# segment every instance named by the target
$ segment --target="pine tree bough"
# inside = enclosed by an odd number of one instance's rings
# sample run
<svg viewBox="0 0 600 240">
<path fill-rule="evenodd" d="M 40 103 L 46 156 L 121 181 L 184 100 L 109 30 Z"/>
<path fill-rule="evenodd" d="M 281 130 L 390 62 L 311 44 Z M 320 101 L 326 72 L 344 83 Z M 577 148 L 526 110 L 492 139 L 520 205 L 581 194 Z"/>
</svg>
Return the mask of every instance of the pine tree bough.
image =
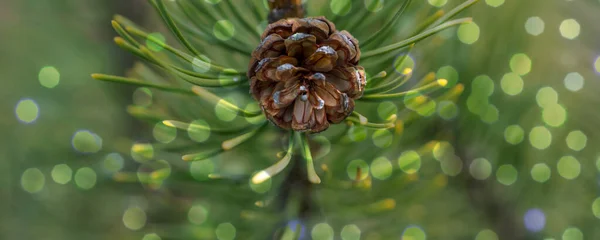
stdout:
<svg viewBox="0 0 600 240">
<path fill-rule="evenodd" d="M 334 24 L 322 16 L 310 18 L 301 18 L 283 19 L 269 25 L 262 35 L 260 45 L 253 51 L 251 60 L 249 64 L 248 77 L 251 81 L 251 93 L 258 102 L 267 118 L 276 125 L 282 128 L 297 131 L 306 131 L 314 133 L 326 130 L 330 124 L 341 123 L 354 109 L 354 101 L 362 96 L 366 85 L 365 69 L 358 65 L 361 55 L 358 42 L 348 31 L 337 31 Z"/>
</svg>

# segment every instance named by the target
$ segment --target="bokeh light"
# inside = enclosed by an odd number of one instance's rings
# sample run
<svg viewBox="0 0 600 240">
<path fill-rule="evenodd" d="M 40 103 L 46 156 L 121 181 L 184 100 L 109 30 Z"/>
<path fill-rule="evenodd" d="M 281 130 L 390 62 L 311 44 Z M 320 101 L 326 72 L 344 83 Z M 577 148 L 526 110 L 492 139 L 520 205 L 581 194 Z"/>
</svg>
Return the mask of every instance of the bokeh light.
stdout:
<svg viewBox="0 0 600 240">
<path fill-rule="evenodd" d="M 526 229 L 532 232 L 539 232 L 543 230 L 546 224 L 546 218 L 544 212 L 540 209 L 530 209 L 525 213 L 524 218 L 524 222 Z"/>
<path fill-rule="evenodd" d="M 173 141 L 177 136 L 177 129 L 165 125 L 161 122 L 157 122 L 154 126 L 152 133 L 155 140 L 162 143 L 169 143 Z"/>
<path fill-rule="evenodd" d="M 499 239 L 496 233 L 493 231 L 489 229 L 483 229 L 485 230 L 481 230 L 475 237 L 475 240 L 499 240 Z"/>
<path fill-rule="evenodd" d="M 527 55 L 523 53 L 517 53 L 512 56 L 509 62 L 510 67 L 512 71 L 513 72 L 523 76 L 527 74 L 531 71 L 532 66 L 532 62 L 528 55 Z"/>
<path fill-rule="evenodd" d="M 448 88 L 454 87 L 458 82 L 459 80 L 459 74 L 457 70 L 454 67 L 450 66 L 444 66 L 440 68 L 439 68 L 437 72 L 436 73 L 436 78 L 439 79 L 446 79 L 448 82 L 446 86 L 443 87 Z"/>
<path fill-rule="evenodd" d="M 426 234 L 423 229 L 418 226 L 408 226 L 404 231 L 402 235 L 402 240 L 426 240 Z"/>
<path fill-rule="evenodd" d="M 208 72 L 210 70 L 211 66 L 211 59 L 204 55 L 199 55 L 201 56 L 195 57 L 193 58 L 192 63 L 192 67 L 195 72 L 204 73 Z"/>
<path fill-rule="evenodd" d="M 330 225 L 326 223 L 317 223 L 313 228 L 311 232 L 312 239 L 319 240 L 333 240 L 334 238 L 334 231 Z"/>
<path fill-rule="evenodd" d="M 37 120 L 39 113 L 39 108 L 37 104 L 34 100 L 30 99 L 21 99 L 17 104 L 15 108 L 15 113 L 18 120 L 23 123 L 28 124 L 35 122 Z"/>
<path fill-rule="evenodd" d="M 513 96 L 518 94 L 522 92 L 524 84 L 524 83 L 521 77 L 516 73 L 511 72 L 504 75 L 501 80 L 501 89 L 507 94 Z"/>
<path fill-rule="evenodd" d="M 74 180 L 76 185 L 80 188 L 86 190 L 93 188 L 96 184 L 97 178 L 96 172 L 92 169 L 88 167 L 84 167 L 77 170 L 74 176 Z"/>
<path fill-rule="evenodd" d="M 352 2 L 349 0 L 331 0 L 330 3 L 330 8 L 333 13 L 340 16 L 343 16 L 349 13 L 352 8 Z"/>
<path fill-rule="evenodd" d="M 73 173 L 72 169 L 66 164 L 59 164 L 54 166 L 51 172 L 51 176 L 54 181 L 59 184 L 65 184 L 71 181 Z"/>
<path fill-rule="evenodd" d="M 575 227 L 570 227 L 565 230 L 562 235 L 562 240 L 583 240 L 584 238 L 584 236 L 580 229 L 579 229 Z"/>
<path fill-rule="evenodd" d="M 164 35 L 160 33 L 157 32 L 148 34 L 146 41 L 146 45 L 150 50 L 155 52 L 159 52 L 163 50 L 166 44 L 166 39 Z"/>
<path fill-rule="evenodd" d="M 190 172 L 193 178 L 200 181 L 208 180 L 209 179 L 209 175 L 214 171 L 215 167 L 213 162 L 209 159 L 210 160 L 195 161 L 190 164 Z"/>
<path fill-rule="evenodd" d="M 582 75 L 576 72 L 571 72 L 573 73 L 568 73 L 564 79 L 564 84 L 567 89 L 573 92 L 574 92 L 578 91 L 582 89 L 584 85 L 584 79 Z"/>
<path fill-rule="evenodd" d="M 504 133 L 504 137 L 506 141 L 507 142 L 513 145 L 516 145 L 522 142 L 525 134 L 523 128 L 518 125 L 511 125 L 507 127 L 506 126 Z"/>
<path fill-rule="evenodd" d="M 491 96 L 494 92 L 495 88 L 493 80 L 488 76 L 486 75 L 479 75 L 472 81 L 471 86 L 472 90 L 471 94 L 474 95 L 483 97 L 487 97 Z"/>
<path fill-rule="evenodd" d="M 228 222 L 226 223 L 222 223 L 218 225 L 215 231 L 218 240 L 231 240 L 235 239 L 236 235 L 236 229 L 234 225 Z"/>
<path fill-rule="evenodd" d="M 105 156 L 104 161 L 104 168 L 108 171 L 114 173 L 119 171 L 123 168 L 124 164 L 124 160 L 122 156 L 118 153 L 110 153 Z"/>
<path fill-rule="evenodd" d="M 600 55 L 599 58 L 598 56 L 594 62 L 594 68 L 597 73 L 600 73 Z"/>
<path fill-rule="evenodd" d="M 409 150 L 411 151 L 406 151 L 402 153 L 398 159 L 398 164 L 401 170 L 407 174 L 411 174 L 415 173 L 420 169 L 421 165 L 421 158 L 419 154 L 415 151 Z"/>
<path fill-rule="evenodd" d="M 71 142 L 73 148 L 77 151 L 81 153 L 94 153 L 100 151 L 102 147 L 102 138 L 96 134 L 88 130 L 79 130 L 74 133 Z"/>
<path fill-rule="evenodd" d="M 357 159 L 352 161 L 348 164 L 346 169 L 348 177 L 352 180 L 362 180 L 366 179 L 369 175 L 369 167 L 368 163 L 363 160 Z M 356 178 L 359 177 L 358 179 Z"/>
<path fill-rule="evenodd" d="M 517 180 L 518 176 L 518 172 L 516 168 L 510 164 L 506 164 L 499 167 L 496 172 L 496 178 L 498 182 L 504 185 L 508 186 L 514 184 Z"/>
<path fill-rule="evenodd" d="M 462 43 L 468 44 L 472 44 L 476 42 L 479 39 L 480 35 L 480 29 L 478 25 L 474 22 L 470 22 L 470 23 L 460 25 L 457 30 L 457 35 L 459 39 Z"/>
<path fill-rule="evenodd" d="M 498 7 L 504 4 L 505 0 L 485 0 L 486 4 L 492 7 Z"/>
<path fill-rule="evenodd" d="M 578 130 L 570 132 L 567 136 L 566 139 L 567 146 L 571 149 L 575 151 L 580 151 L 586 147 L 587 143 L 587 137 L 582 131 Z"/>
<path fill-rule="evenodd" d="M 129 207 L 124 213 L 122 217 L 123 224 L 129 229 L 134 231 L 143 228 L 146 224 L 147 219 L 145 211 L 138 207 Z"/>
<path fill-rule="evenodd" d="M 567 117 L 567 112 L 565 108 L 561 105 L 559 104 L 552 104 L 545 106 L 543 110 L 542 111 L 542 117 L 545 123 L 550 126 L 554 127 L 558 127 L 562 126 L 565 122 Z"/>
<path fill-rule="evenodd" d="M 377 112 L 379 117 L 382 119 L 387 120 L 389 117 L 398 112 L 398 107 L 394 103 L 389 101 L 385 101 L 385 102 L 380 103 L 377 108 Z"/>
<path fill-rule="evenodd" d="M 543 20 L 539 17 L 536 16 L 528 18 L 525 24 L 525 28 L 527 33 L 534 36 L 537 36 L 543 33 L 545 28 L 545 24 Z"/>
<path fill-rule="evenodd" d="M 592 212 L 595 217 L 599 219 L 600 219 L 600 197 L 599 197 L 595 199 L 592 204 Z"/>
<path fill-rule="evenodd" d="M 564 156 L 562 157 L 561 157 L 557 164 L 557 170 L 559 174 L 559 175 L 568 180 L 570 180 L 574 179 L 578 177 L 581 171 L 581 165 L 577 159 L 575 157 L 571 156 Z"/>
<path fill-rule="evenodd" d="M 538 90 L 538 91 L 536 95 L 536 101 L 539 106 L 543 108 L 550 106 L 551 106 L 558 103 L 558 93 L 551 87 L 543 87 Z"/>
<path fill-rule="evenodd" d="M 449 176 L 457 176 L 462 171 L 463 167 L 463 161 L 458 157 L 454 155 L 451 155 L 453 156 L 442 158 L 444 159 L 440 160 L 440 164 L 441 168 L 444 173 L 445 174 Z"/>
<path fill-rule="evenodd" d="M 189 209 L 188 214 L 188 220 L 192 223 L 198 225 L 202 224 L 207 220 L 209 212 L 207 208 L 201 204 L 195 204 Z"/>
<path fill-rule="evenodd" d="M 57 86 L 59 84 L 60 80 L 60 74 L 58 70 L 55 67 L 51 66 L 42 67 L 38 75 L 38 79 L 41 85 L 47 88 L 53 88 Z"/>
<path fill-rule="evenodd" d="M 360 240 L 361 238 L 361 231 L 357 225 L 351 224 L 352 225 L 347 225 L 343 227 L 341 232 L 340 233 L 341 238 L 344 240 Z"/>
<path fill-rule="evenodd" d="M 552 141 L 552 135 L 549 130 L 545 127 L 541 126 L 533 127 L 529 134 L 529 141 L 531 145 L 535 148 L 542 150 L 545 149 L 550 146 L 550 145 Z"/>
<path fill-rule="evenodd" d="M 386 0 L 365 0 L 364 2 L 366 9 L 372 12 L 378 12 L 383 9 L 385 1 Z"/>
<path fill-rule="evenodd" d="M 161 240 L 161 238 L 158 234 L 154 233 L 148 233 L 147 235 L 146 233 L 142 239 L 143 240 Z"/>
<path fill-rule="evenodd" d="M 196 142 L 202 143 L 209 139 L 209 138 L 211 134 L 211 128 L 209 124 L 205 120 L 199 119 L 195 120 L 190 123 L 187 129 L 187 133 L 190 139 Z"/>
<path fill-rule="evenodd" d="M 413 57 L 409 54 L 410 55 L 403 54 L 399 54 L 401 55 L 398 55 L 393 63 L 393 66 L 395 70 L 398 74 L 405 74 L 406 69 L 410 69 L 412 73 L 413 68 L 414 70 L 415 68 L 415 61 Z"/>
<path fill-rule="evenodd" d="M 438 161 L 440 161 L 445 158 L 450 156 L 454 156 L 455 152 L 455 151 L 452 145 L 448 142 L 444 141 L 440 141 L 435 144 L 433 149 L 432 151 L 434 158 Z"/>
<path fill-rule="evenodd" d="M 551 175 L 551 169 L 547 164 L 543 163 L 537 163 L 532 167 L 531 172 L 532 179 L 537 182 L 543 183 L 550 179 Z"/>
<path fill-rule="evenodd" d="M 567 19 L 563 21 L 562 21 L 559 27 L 560 34 L 565 38 L 568 39 L 574 39 L 578 37 L 580 33 L 580 24 L 574 19 Z"/>
<path fill-rule="evenodd" d="M 477 179 L 478 180 L 484 180 L 488 178 L 491 175 L 492 171 L 492 166 L 490 162 L 487 159 L 483 158 L 477 158 L 472 161 L 469 167 L 469 171 L 473 178 Z"/>
<path fill-rule="evenodd" d="M 390 177 L 393 171 L 393 166 L 391 162 L 385 157 L 381 156 L 373 160 L 370 166 L 370 170 L 372 175 L 375 179 L 384 180 Z"/>
<path fill-rule="evenodd" d="M 271 188 L 272 183 L 272 179 L 270 178 L 258 184 L 256 184 L 251 180 L 253 179 L 249 179 L 249 185 L 252 190 L 257 193 L 264 193 L 268 192 Z"/>
<path fill-rule="evenodd" d="M 372 140 L 374 145 L 380 148 L 386 148 L 392 145 L 393 137 L 393 135 L 389 130 L 385 129 L 379 129 L 375 131 L 374 131 L 372 135 Z"/>
<path fill-rule="evenodd" d="M 213 33 L 216 38 L 222 41 L 226 41 L 232 38 L 235 34 L 235 28 L 231 21 L 227 20 L 219 20 L 214 24 L 213 29 Z"/>
<path fill-rule="evenodd" d="M 24 190 L 30 193 L 36 193 L 40 191 L 44 188 L 45 184 L 45 177 L 43 173 L 37 168 L 29 168 L 24 171 L 21 177 L 21 185 Z"/>
<path fill-rule="evenodd" d="M 437 111 L 439 115 L 442 119 L 449 120 L 453 119 L 457 117 L 459 113 L 458 106 L 452 101 L 442 101 L 438 103 Z"/>
<path fill-rule="evenodd" d="M 438 7 L 442 7 L 446 4 L 448 0 L 428 0 L 428 3 L 433 6 Z"/>
<path fill-rule="evenodd" d="M 130 154 L 133 159 L 138 162 L 145 162 L 154 158 L 154 148 L 152 144 L 142 143 L 136 143 L 134 144 L 133 144 L 130 150 Z"/>
</svg>

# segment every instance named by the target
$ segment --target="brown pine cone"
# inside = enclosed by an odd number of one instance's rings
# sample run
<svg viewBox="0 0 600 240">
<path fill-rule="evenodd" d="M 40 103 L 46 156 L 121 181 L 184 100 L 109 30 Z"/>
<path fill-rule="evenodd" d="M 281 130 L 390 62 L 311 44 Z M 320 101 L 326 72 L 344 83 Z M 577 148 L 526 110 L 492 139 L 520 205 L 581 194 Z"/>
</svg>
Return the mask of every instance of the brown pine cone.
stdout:
<svg viewBox="0 0 600 240">
<path fill-rule="evenodd" d="M 337 31 L 333 23 L 322 17 L 296 19 L 283 19 L 269 25 L 262 36 L 262 42 L 254 51 L 249 65 L 248 76 L 251 81 L 251 94 L 259 103 L 264 113 L 268 119 L 281 128 L 299 131 L 321 132 L 329 127 L 330 123 L 338 123 L 344 120 L 354 109 L 354 100 L 362 96 L 366 82 L 364 69 L 358 65 L 360 58 L 360 52 L 358 41 L 346 31 Z"/>
<path fill-rule="evenodd" d="M 305 12 L 304 8 L 302 4 L 302 0 L 269 0 L 268 3 L 270 11 L 268 17 L 269 23 L 272 23 L 281 19 L 290 18 L 298 18 L 304 16 Z"/>
</svg>

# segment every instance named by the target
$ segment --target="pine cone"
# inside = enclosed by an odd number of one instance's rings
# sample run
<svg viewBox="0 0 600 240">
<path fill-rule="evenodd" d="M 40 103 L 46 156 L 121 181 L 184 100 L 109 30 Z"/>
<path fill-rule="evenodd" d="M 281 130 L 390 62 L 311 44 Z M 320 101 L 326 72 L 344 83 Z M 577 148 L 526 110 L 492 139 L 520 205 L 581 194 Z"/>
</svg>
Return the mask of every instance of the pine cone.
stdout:
<svg viewBox="0 0 600 240">
<path fill-rule="evenodd" d="M 281 19 L 290 18 L 296 18 L 304 16 L 305 12 L 304 8 L 302 4 L 302 0 L 269 0 L 268 3 L 271 10 L 268 16 L 269 23 L 272 23 Z"/>
<path fill-rule="evenodd" d="M 331 123 L 338 123 L 344 120 L 354 109 L 354 100 L 362 96 L 366 82 L 364 69 L 358 65 L 360 58 L 360 52 L 358 41 L 346 31 L 337 31 L 333 23 L 322 17 L 296 19 L 283 19 L 269 25 L 263 34 L 261 44 L 254 50 L 249 66 L 248 76 L 251 81 L 251 93 L 258 102 L 267 118 L 279 127 L 299 131 L 321 132 L 328 128 Z"/>
</svg>

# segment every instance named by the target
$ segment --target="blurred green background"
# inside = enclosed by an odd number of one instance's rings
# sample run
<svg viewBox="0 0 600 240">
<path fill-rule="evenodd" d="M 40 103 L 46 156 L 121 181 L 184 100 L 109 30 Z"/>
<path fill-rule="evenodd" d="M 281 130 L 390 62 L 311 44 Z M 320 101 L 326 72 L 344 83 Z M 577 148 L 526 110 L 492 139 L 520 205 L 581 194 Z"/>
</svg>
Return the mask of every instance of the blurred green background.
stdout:
<svg viewBox="0 0 600 240">
<path fill-rule="evenodd" d="M 339 144 L 324 161 L 333 169 L 335 182 L 351 181 L 357 165 L 362 168 L 373 182 L 354 190 L 314 187 L 314 212 L 309 222 L 301 222 L 303 239 L 466 239 L 485 240 L 508 239 L 600 239 L 600 158 L 598 137 L 600 70 L 600 28 L 598 24 L 600 0 L 482 0 L 461 16 L 473 16 L 474 23 L 445 31 L 419 44 L 411 55 L 418 78 L 432 71 L 436 76 L 463 84 L 464 91 L 456 103 L 437 103 L 432 114 L 420 114 L 425 120 L 407 126 L 402 141 L 374 152 L 370 132 L 362 148 Z M 4 136 L 0 147 L 0 239 L 269 239 L 282 225 L 272 218 L 279 210 L 254 209 L 262 192 L 248 188 L 247 180 L 213 183 L 199 181 L 171 182 L 161 190 L 138 183 L 119 183 L 113 179 L 116 171 L 139 167 L 129 154 L 133 143 L 158 141 L 156 126 L 132 118 L 126 111 L 126 105 L 147 105 L 154 93 L 146 89 L 93 81 L 89 75 L 96 72 L 125 75 L 137 60 L 114 45 L 110 21 L 114 14 L 121 14 L 153 31 L 168 33 L 146 1 L 5 0 L 0 3 L 0 71 L 5 84 L 0 90 L 0 130 Z M 414 25 L 425 17 L 419 14 L 453 7 L 462 2 L 457 0 L 426 0 L 414 2 L 405 24 Z M 308 1 L 309 13 L 322 6 L 340 15 L 339 6 L 351 6 L 351 15 L 373 1 Z M 401 166 L 388 175 L 375 171 L 374 166 L 401 163 L 416 152 L 418 160 L 417 174 Z M 247 150 L 239 154 L 246 165 L 238 168 L 248 171 L 262 169 L 264 164 L 247 160 L 269 154 Z M 271 135 L 255 146 L 269 145 L 278 138 Z M 278 188 L 273 187 L 265 201 L 277 195 Z M 388 0 L 383 6 L 398 6 L 397 2 Z M 196 168 L 205 169 L 206 165 L 196 164 Z"/>
</svg>

